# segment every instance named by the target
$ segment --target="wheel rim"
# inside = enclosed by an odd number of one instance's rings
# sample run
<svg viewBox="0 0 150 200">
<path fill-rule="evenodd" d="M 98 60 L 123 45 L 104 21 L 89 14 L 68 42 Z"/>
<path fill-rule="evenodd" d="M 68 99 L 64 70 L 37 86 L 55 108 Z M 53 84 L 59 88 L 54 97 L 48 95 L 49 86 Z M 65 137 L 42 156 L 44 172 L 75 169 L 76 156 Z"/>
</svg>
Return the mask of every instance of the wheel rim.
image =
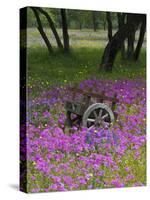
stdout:
<svg viewBox="0 0 150 200">
<path fill-rule="evenodd" d="M 82 122 L 83 126 L 88 127 L 90 129 L 94 127 L 105 127 L 103 128 L 109 127 L 113 124 L 114 120 L 114 115 L 112 111 L 106 104 L 102 103 L 95 103 L 88 107 L 88 108 L 85 112 L 83 116 Z"/>
</svg>

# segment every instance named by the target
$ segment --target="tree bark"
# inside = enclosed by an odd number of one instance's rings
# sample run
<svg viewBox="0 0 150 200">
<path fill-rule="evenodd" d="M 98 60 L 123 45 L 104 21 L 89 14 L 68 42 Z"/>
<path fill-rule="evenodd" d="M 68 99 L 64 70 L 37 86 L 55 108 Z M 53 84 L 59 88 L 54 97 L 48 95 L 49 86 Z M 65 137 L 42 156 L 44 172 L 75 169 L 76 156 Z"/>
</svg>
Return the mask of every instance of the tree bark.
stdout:
<svg viewBox="0 0 150 200">
<path fill-rule="evenodd" d="M 68 27 L 67 23 L 66 10 L 65 9 L 61 9 L 62 26 L 63 35 L 64 45 L 64 49 L 66 52 L 69 51 L 69 42 Z"/>
<path fill-rule="evenodd" d="M 96 31 L 97 29 L 96 15 L 96 12 L 94 11 L 92 11 L 92 16 L 93 26 L 93 30 Z"/>
<path fill-rule="evenodd" d="M 42 23 L 40 19 L 39 14 L 36 8 L 32 7 L 31 8 L 36 18 L 37 23 L 38 25 L 37 29 L 38 29 L 46 45 L 48 49 L 49 53 L 53 52 L 52 46 L 51 45 L 46 35 L 46 34 L 43 29 Z"/>
<path fill-rule="evenodd" d="M 146 14 L 145 17 L 142 22 L 141 26 L 140 31 L 139 39 L 134 53 L 134 60 L 137 61 L 139 57 L 141 49 L 143 43 L 146 30 Z"/>
<path fill-rule="evenodd" d="M 112 71 L 112 66 L 113 68 L 114 61 L 118 52 L 121 48 L 124 41 L 128 36 L 129 34 L 135 30 L 135 28 L 137 28 L 141 22 L 142 18 L 143 20 L 143 15 L 141 14 L 127 14 L 130 20 L 128 20 L 128 22 L 119 29 L 113 37 L 111 41 L 109 41 L 105 49 L 102 57 L 102 61 L 100 66 L 107 71 Z"/>
<path fill-rule="evenodd" d="M 106 13 L 105 11 L 105 15 L 102 16 L 103 28 L 105 31 L 106 29 Z M 101 16 L 101 15 L 100 14 L 100 16 Z"/>
<path fill-rule="evenodd" d="M 79 23 L 79 29 L 82 30 L 82 25 L 83 24 Z"/>
<path fill-rule="evenodd" d="M 122 27 L 125 23 L 125 18 L 126 14 L 124 13 L 117 13 L 118 23 L 118 31 L 121 27 L 122 29 Z M 121 48 L 121 53 L 122 59 L 125 59 L 125 46 L 124 41 Z"/>
<path fill-rule="evenodd" d="M 110 12 L 106 12 L 106 16 L 108 27 L 108 38 L 110 42 L 112 39 L 112 25 L 111 16 Z"/>
<path fill-rule="evenodd" d="M 133 31 L 129 33 L 128 38 L 127 54 L 127 58 L 130 60 L 133 60 L 134 50 L 135 35 L 136 30 L 134 28 Z M 130 20 L 129 16 L 128 18 L 127 16 L 127 23 L 129 23 L 128 20 Z"/>
<path fill-rule="evenodd" d="M 106 29 L 106 20 L 103 20 L 103 27 L 105 31 Z"/>
<path fill-rule="evenodd" d="M 49 24 L 49 26 L 51 29 L 55 37 L 57 44 L 60 49 L 63 49 L 63 45 L 60 39 L 56 29 L 53 21 L 50 16 L 46 11 L 41 8 L 38 7 L 37 9 L 46 17 Z"/>
</svg>

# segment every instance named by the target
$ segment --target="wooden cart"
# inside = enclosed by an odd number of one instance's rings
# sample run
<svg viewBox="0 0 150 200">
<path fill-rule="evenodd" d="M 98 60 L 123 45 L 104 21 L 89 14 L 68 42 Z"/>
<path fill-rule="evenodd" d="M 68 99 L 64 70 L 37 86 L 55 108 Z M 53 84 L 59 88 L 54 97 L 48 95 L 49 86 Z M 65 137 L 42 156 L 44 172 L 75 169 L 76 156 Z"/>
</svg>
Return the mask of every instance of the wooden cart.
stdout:
<svg viewBox="0 0 150 200">
<path fill-rule="evenodd" d="M 82 90 L 75 87 L 69 89 L 70 93 L 70 96 L 72 92 L 72 100 L 70 101 L 66 101 L 65 107 L 66 109 L 67 119 L 66 121 L 68 125 L 72 127 L 74 125 L 81 125 L 88 128 L 97 127 L 109 127 L 113 124 L 117 117 L 117 113 L 115 111 L 116 104 L 118 101 L 116 92 L 112 97 L 110 97 L 106 96 L 104 91 L 101 92 L 101 94 L 98 94 L 90 92 L 86 92 Z M 76 99 L 77 94 L 82 94 L 82 98 L 79 100 Z M 110 102 L 110 105 L 107 103 Z"/>
</svg>

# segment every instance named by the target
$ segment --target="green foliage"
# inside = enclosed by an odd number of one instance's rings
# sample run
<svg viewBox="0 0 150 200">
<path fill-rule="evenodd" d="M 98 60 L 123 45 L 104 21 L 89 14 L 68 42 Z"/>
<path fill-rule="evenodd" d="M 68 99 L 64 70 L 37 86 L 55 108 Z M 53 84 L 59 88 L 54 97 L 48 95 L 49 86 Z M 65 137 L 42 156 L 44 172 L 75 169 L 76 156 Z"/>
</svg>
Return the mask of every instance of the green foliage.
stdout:
<svg viewBox="0 0 150 200">
<path fill-rule="evenodd" d="M 27 10 L 27 27 L 36 27 L 37 25 L 37 23 L 33 12 L 29 7 Z M 59 16 L 59 11 L 58 9 L 44 8 L 43 8 L 44 10 L 48 12 L 48 13 L 52 19 L 56 26 L 58 26 Z M 46 18 L 45 17 L 45 16 L 40 13 L 40 18 L 42 22 L 43 27 L 48 27 L 48 23 Z"/>
<path fill-rule="evenodd" d="M 27 10 L 27 27 L 33 27 L 37 26 L 36 20 L 32 10 L 29 8 Z"/>
<path fill-rule="evenodd" d="M 92 15 L 93 11 L 95 14 L 95 18 L 97 26 L 97 28 L 101 29 L 105 29 L 107 27 L 106 16 L 106 12 L 98 11 L 81 10 L 77 10 L 67 9 L 67 19 L 69 28 L 74 29 L 93 28 L 93 20 Z M 56 26 L 60 28 L 61 26 L 61 22 L 60 9 L 54 8 L 41 8 L 48 12 L 49 16 L 50 15 Z M 28 9 L 28 27 L 33 27 L 37 26 L 36 21 L 36 20 L 32 11 L 29 7 Z M 114 26 L 115 29 L 117 26 L 117 16 L 116 12 L 111 12 L 113 26 Z M 42 22 L 43 26 L 45 27 L 49 26 L 48 25 L 46 18 L 42 15 L 40 15 Z"/>
<path fill-rule="evenodd" d="M 92 11 L 75 10 L 74 10 L 68 10 L 68 16 L 69 28 L 76 29 L 88 28 L 92 28 L 93 26 L 92 16 L 92 12 L 95 12 L 96 19 L 97 23 L 98 23 L 100 16 L 100 14 L 99 16 L 100 12 Z"/>
</svg>

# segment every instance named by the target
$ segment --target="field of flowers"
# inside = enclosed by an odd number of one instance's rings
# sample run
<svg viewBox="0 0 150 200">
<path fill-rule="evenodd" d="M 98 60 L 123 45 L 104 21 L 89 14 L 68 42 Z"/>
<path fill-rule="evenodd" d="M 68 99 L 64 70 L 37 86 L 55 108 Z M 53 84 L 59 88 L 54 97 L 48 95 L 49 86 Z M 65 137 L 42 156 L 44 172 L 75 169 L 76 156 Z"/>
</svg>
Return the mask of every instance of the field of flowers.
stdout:
<svg viewBox="0 0 150 200">
<path fill-rule="evenodd" d="M 113 126 L 109 129 L 102 128 L 89 130 L 83 126 L 79 128 L 75 126 L 71 128 L 67 127 L 65 123 L 66 119 L 64 104 L 71 96 L 68 90 L 68 86 L 52 87 L 37 97 L 31 97 L 32 89 L 28 89 L 29 95 L 27 119 L 27 191 L 33 192 L 61 191 L 87 189 L 93 189 L 117 187 L 142 186 L 146 184 L 146 94 L 145 83 L 144 79 L 128 80 L 104 81 L 92 79 L 80 82 L 79 87 L 85 91 L 91 88 L 93 92 L 101 93 L 101 88 L 105 91 L 108 96 L 112 96 L 115 91 L 118 94 L 119 102 L 116 107 L 118 117 Z M 21 150 L 25 151 L 24 142 L 24 135 L 22 135 Z M 22 163 L 25 158 L 21 158 Z M 22 130 L 25 128 L 22 125 Z"/>
</svg>

